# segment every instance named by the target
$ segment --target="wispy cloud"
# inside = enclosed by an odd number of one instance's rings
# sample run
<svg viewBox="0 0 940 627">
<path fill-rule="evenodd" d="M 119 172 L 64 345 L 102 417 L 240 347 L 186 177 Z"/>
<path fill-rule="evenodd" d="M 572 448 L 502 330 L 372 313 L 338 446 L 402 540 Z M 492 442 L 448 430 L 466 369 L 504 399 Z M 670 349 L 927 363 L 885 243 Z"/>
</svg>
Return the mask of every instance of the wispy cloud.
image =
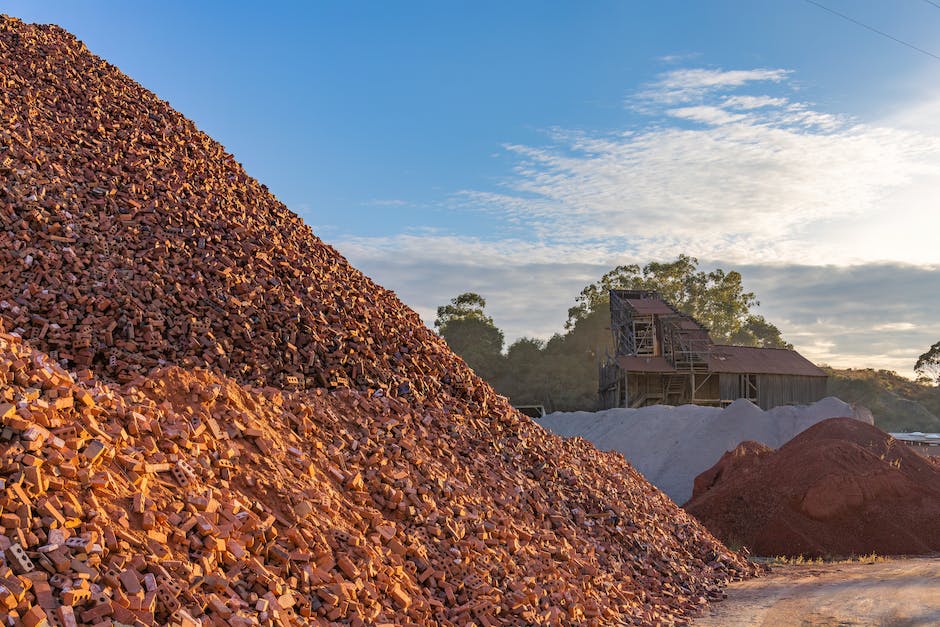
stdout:
<svg viewBox="0 0 940 627">
<path fill-rule="evenodd" d="M 889 332 L 902 331 L 912 331 L 918 328 L 913 322 L 892 322 L 890 323 L 883 323 L 874 325 L 871 330 L 875 332 L 880 332 L 885 331 Z"/>
<path fill-rule="evenodd" d="M 840 355 L 859 360 L 855 365 L 880 365 L 861 358 L 867 354 L 882 364 L 901 367 L 937 327 L 922 314 L 935 311 L 927 294 L 912 290 L 891 318 L 876 307 L 880 280 L 899 282 L 905 276 L 930 277 L 940 263 L 940 217 L 933 200 L 940 195 L 940 128 L 919 126 L 917 120 L 933 109 L 920 107 L 879 124 L 829 112 L 799 98 L 789 69 L 684 69 L 664 73 L 632 95 L 626 105 L 647 116 L 641 123 L 614 133 L 550 129 L 545 145 L 508 144 L 503 148 L 513 169 L 498 189 L 457 191 L 451 199 L 452 208 L 501 225 L 489 239 L 469 238 L 453 233 L 393 234 L 383 238 L 347 238 L 339 248 L 425 312 L 467 288 L 483 292 L 510 338 L 529 333 L 544 337 L 559 328 L 578 290 L 617 263 L 669 259 L 685 252 L 722 267 L 786 268 L 810 262 L 838 279 L 827 286 L 831 294 L 812 303 L 813 318 L 799 308 L 807 298 L 780 288 L 773 274 L 756 273 L 753 288 L 768 305 L 782 298 L 782 305 L 761 311 L 814 359 L 842 364 Z M 881 262 L 894 269 L 891 273 L 838 274 L 833 267 L 876 268 Z M 859 281 L 868 282 L 857 300 L 842 301 L 840 295 L 855 291 Z M 934 264 L 926 276 L 913 270 Z"/>
<path fill-rule="evenodd" d="M 639 257 L 662 257 L 692 251 L 701 256 L 739 261 L 778 262 L 802 258 L 825 245 L 831 261 L 846 263 L 878 258 L 923 263 L 940 261 L 940 247 L 911 246 L 884 256 L 881 240 L 860 226 L 891 209 L 893 218 L 903 220 L 917 232 L 940 229 L 940 221 L 930 202 L 938 185 L 931 180 L 940 174 L 940 137 L 884 125 L 866 124 L 778 95 L 739 93 L 741 88 L 786 81 L 788 71 L 763 69 L 746 71 L 682 70 L 666 73 L 638 96 L 644 102 L 657 102 L 648 125 L 616 134 L 595 134 L 554 129 L 548 146 L 507 145 L 506 150 L 516 157 L 515 174 L 499 192 L 464 192 L 478 210 L 508 216 L 546 242 L 582 246 L 611 255 L 631 251 Z M 898 204 L 898 195 L 913 189 L 927 192 Z"/>
<path fill-rule="evenodd" d="M 726 97 L 721 104 L 724 109 L 730 109 L 749 110 L 767 107 L 780 107 L 788 104 L 788 100 L 785 98 L 765 96 L 756 96 L 739 95 Z"/>
<path fill-rule="evenodd" d="M 788 70 L 780 69 L 724 70 L 695 68 L 674 70 L 661 75 L 628 101 L 629 106 L 638 101 L 648 101 L 666 104 L 673 104 L 691 102 L 717 91 L 741 87 L 752 82 L 767 82 L 778 83 L 784 80 L 792 73 Z"/>
<path fill-rule="evenodd" d="M 694 52 L 689 53 L 671 54 L 658 57 L 655 59 L 666 64 L 673 64 L 689 62 L 693 59 L 700 57 L 702 53 Z"/>
<path fill-rule="evenodd" d="M 667 110 L 667 113 L 673 117 L 695 121 L 714 126 L 728 124 L 745 120 L 746 116 L 741 114 L 732 113 L 723 107 L 704 105 L 699 105 L 695 106 L 679 107 Z"/>
<path fill-rule="evenodd" d="M 870 263 L 842 267 L 825 264 L 825 259 L 809 259 L 798 265 L 743 265 L 738 267 L 750 289 L 758 293 L 762 302 L 761 313 L 785 330 L 785 335 L 809 358 L 817 362 L 843 367 L 875 367 L 891 369 L 911 375 L 916 358 L 940 337 L 940 321 L 935 312 L 940 311 L 940 265 L 919 266 L 896 263 Z M 820 265 L 808 265 L 814 260 Z"/>
<path fill-rule="evenodd" d="M 810 360 L 838 367 L 871 367 L 891 369 L 911 376 L 916 358 L 940 337 L 940 321 L 934 313 L 940 310 L 940 267 L 920 267 L 903 264 L 883 263 L 844 267 L 800 265 L 734 265 L 743 275 L 745 286 L 758 294 L 762 303 L 758 311 L 781 328 L 785 338 Z M 615 264 L 633 261 L 628 258 L 583 261 L 570 250 L 565 254 L 533 244 L 478 241 L 439 237 L 427 239 L 410 237 L 385 239 L 379 247 L 372 241 L 342 244 L 340 249 L 361 269 L 382 284 L 393 288 L 405 302 L 412 304 L 429 326 L 433 321 L 436 307 L 463 291 L 475 291 L 487 297 L 487 309 L 510 342 L 522 336 L 547 338 L 563 329 L 567 311 L 580 289 L 596 280 Z M 702 259 L 702 268 L 729 267 L 725 261 Z"/>
<path fill-rule="evenodd" d="M 356 238 L 337 243 L 340 250 L 360 269 L 379 283 L 394 290 L 402 300 L 412 306 L 429 326 L 433 323 L 436 308 L 462 292 L 473 291 L 480 293 L 487 299 L 487 308 L 498 326 L 505 331 L 509 341 L 525 336 L 547 338 L 563 329 L 567 311 L 581 288 L 594 281 L 609 268 L 607 259 L 596 258 L 593 263 L 573 249 L 547 247 L 521 240 L 482 241 L 477 239 L 442 236 L 424 237 L 402 236 L 383 238 Z"/>
</svg>

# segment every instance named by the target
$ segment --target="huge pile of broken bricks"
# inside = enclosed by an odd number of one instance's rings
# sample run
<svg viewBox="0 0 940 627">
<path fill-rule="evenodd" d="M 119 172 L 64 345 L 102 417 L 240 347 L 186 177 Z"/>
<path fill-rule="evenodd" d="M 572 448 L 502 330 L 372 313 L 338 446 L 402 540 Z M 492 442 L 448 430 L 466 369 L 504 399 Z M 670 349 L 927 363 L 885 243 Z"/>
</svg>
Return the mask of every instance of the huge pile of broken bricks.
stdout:
<svg viewBox="0 0 940 627">
<path fill-rule="evenodd" d="M 0 589 L 1 610 L 28 623 L 44 614 L 53 625 L 82 622 L 208 624 L 306 623 L 316 618 L 356 623 L 529 624 L 629 620 L 645 624 L 679 618 L 718 594 L 721 581 L 747 572 L 745 566 L 614 455 L 599 453 L 582 441 L 563 443 L 530 424 L 468 416 L 416 415 L 405 402 L 387 397 L 369 398 L 357 392 L 286 392 L 273 388 L 251 389 L 209 372 L 167 368 L 120 387 L 102 384 L 87 370 L 71 375 L 12 335 L 1 334 L 0 361 L 4 498 L 0 542 L 7 558 Z"/>
<path fill-rule="evenodd" d="M 373 284 L 315 236 L 214 142 L 176 112 L 56 27 L 30 25 L 3 16 L 0 20 L 0 224 L 0 415 L 0 477 L 5 487 L 1 515 L 0 616 L 28 625 L 51 624 L 534 624 L 680 623 L 720 592 L 722 583 L 753 571 L 617 456 L 598 452 L 582 440 L 561 441 L 510 409 L 390 292 Z"/>
</svg>

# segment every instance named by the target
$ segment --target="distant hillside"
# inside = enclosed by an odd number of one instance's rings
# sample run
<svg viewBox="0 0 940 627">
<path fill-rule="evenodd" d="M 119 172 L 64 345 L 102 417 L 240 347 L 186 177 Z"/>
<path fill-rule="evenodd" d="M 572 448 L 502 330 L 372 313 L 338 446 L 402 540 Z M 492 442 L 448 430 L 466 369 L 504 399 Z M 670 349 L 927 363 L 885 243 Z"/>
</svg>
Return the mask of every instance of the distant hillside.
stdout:
<svg viewBox="0 0 940 627">
<path fill-rule="evenodd" d="M 876 425 L 883 430 L 896 432 L 909 431 L 940 432 L 940 388 L 917 383 L 892 371 L 868 369 L 836 369 L 823 367 L 829 375 L 828 394 L 851 403 L 859 403 L 869 408 L 873 413 Z"/>
</svg>

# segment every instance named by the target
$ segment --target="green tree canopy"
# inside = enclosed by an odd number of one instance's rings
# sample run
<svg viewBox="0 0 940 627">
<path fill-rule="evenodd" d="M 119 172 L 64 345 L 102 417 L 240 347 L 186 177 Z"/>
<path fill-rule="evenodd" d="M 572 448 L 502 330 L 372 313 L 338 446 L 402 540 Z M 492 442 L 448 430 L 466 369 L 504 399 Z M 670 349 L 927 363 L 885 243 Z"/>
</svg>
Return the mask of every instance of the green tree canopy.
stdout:
<svg viewBox="0 0 940 627">
<path fill-rule="evenodd" d="M 609 305 L 609 290 L 617 289 L 655 290 L 668 302 L 682 312 L 690 315 L 708 328 L 711 336 L 716 342 L 768 347 L 791 347 L 781 337 L 779 329 L 761 316 L 751 313 L 751 308 L 760 305 L 754 293 L 744 290 L 740 273 L 718 269 L 708 272 L 698 270 L 698 259 L 682 254 L 673 262 L 651 262 L 642 267 L 635 264 L 619 266 L 603 275 L 600 280 L 584 288 L 576 299 L 576 305 L 569 310 L 566 328 L 570 331 L 593 315 L 604 315 Z"/>
<path fill-rule="evenodd" d="M 918 358 L 914 370 L 919 376 L 929 380 L 940 385 L 940 342 L 937 342 Z"/>
<path fill-rule="evenodd" d="M 538 359 L 545 345 L 544 341 L 536 338 L 522 337 L 509 346 L 507 350 L 507 359 L 514 361 L 524 362 Z"/>
<path fill-rule="evenodd" d="M 437 307 L 437 317 L 433 325 L 443 333 L 443 329 L 451 322 L 457 320 L 478 320 L 486 323 L 493 324 L 492 318 L 486 315 L 484 311 L 487 301 L 480 295 L 473 292 L 465 292 L 453 298 L 450 304 Z"/>
<path fill-rule="evenodd" d="M 495 326 L 492 318 L 484 312 L 486 301 L 480 294 L 466 292 L 452 299 L 450 304 L 438 307 L 435 326 L 453 351 L 461 357 L 478 375 L 490 381 L 501 371 L 504 333 Z"/>
<path fill-rule="evenodd" d="M 514 404 L 544 404 L 548 396 L 546 388 L 544 348 L 544 341 L 534 338 L 523 337 L 513 343 L 507 348 L 502 376 L 493 381 L 487 381 L 500 393 L 510 397 Z"/>
<path fill-rule="evenodd" d="M 783 340 L 777 327 L 750 310 L 759 304 L 754 294 L 744 290 L 739 272 L 719 270 L 709 272 L 699 271 L 697 258 L 681 255 L 675 261 L 619 266 L 583 289 L 570 310 L 565 333 L 555 335 L 546 342 L 530 338 L 518 339 L 501 355 L 505 337 L 485 311 L 486 299 L 472 292 L 461 294 L 437 310 L 435 325 L 453 350 L 500 393 L 509 397 L 515 404 L 542 404 L 550 411 L 592 410 L 596 407 L 598 365 L 612 350 L 609 309 L 609 289 L 655 290 L 680 311 L 691 315 L 708 327 L 713 338 L 718 342 L 767 347 L 790 347 Z"/>
</svg>

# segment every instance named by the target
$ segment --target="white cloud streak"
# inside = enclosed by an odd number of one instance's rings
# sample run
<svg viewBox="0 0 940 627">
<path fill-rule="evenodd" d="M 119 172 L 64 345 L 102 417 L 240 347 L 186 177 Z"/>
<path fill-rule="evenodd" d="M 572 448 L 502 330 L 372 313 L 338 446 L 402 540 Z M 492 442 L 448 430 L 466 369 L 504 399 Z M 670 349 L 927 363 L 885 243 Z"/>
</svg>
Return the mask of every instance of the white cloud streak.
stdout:
<svg viewBox="0 0 940 627">
<path fill-rule="evenodd" d="M 666 104 L 673 104 L 693 101 L 716 91 L 740 87 L 753 82 L 769 82 L 778 83 L 786 79 L 791 72 L 783 69 L 726 70 L 694 68 L 694 69 L 679 69 L 662 74 L 659 78 L 637 94 L 633 100 L 656 102 Z"/>
<path fill-rule="evenodd" d="M 919 194 L 920 201 L 895 207 L 891 198 L 919 183 L 937 187 L 927 179 L 940 173 L 940 137 L 896 128 L 863 124 L 811 108 L 808 104 L 762 95 L 712 93 L 720 88 L 743 85 L 754 80 L 782 81 L 788 74 L 782 70 L 758 70 L 746 72 L 676 71 L 654 85 L 663 91 L 644 91 L 644 98 L 664 103 L 687 102 L 693 93 L 710 101 L 693 105 L 661 107 L 659 121 L 642 130 L 607 136 L 555 131 L 550 147 L 511 145 L 506 148 L 518 158 L 515 176 L 501 193 L 467 193 L 483 210 L 499 212 L 526 226 L 544 240 L 572 245 L 578 243 L 616 255 L 629 248 L 639 257 L 663 257 L 685 252 L 732 261 L 778 262 L 802 258 L 824 245 L 834 261 L 846 263 L 879 257 L 879 243 L 871 232 L 864 242 L 839 232 L 838 225 L 857 224 L 876 218 L 888 207 L 916 226 L 940 228 L 940 223 L 925 201 L 933 194 Z M 940 248 L 911 247 L 901 253 L 903 261 L 926 263 L 940 260 Z"/>
<path fill-rule="evenodd" d="M 337 245 L 356 263 L 396 290 L 425 316 L 454 295 L 472 288 L 488 297 L 494 316 L 510 338 L 525 335 L 547 336 L 560 329 L 566 311 L 581 288 L 618 263 L 670 259 L 683 253 L 714 261 L 713 267 L 789 267 L 795 264 L 868 267 L 885 262 L 897 270 L 891 281 L 913 272 L 912 268 L 940 264 L 940 215 L 933 200 L 940 195 L 940 130 L 930 116 L 936 107 L 916 106 L 880 124 L 861 122 L 794 99 L 790 71 L 782 69 L 731 70 L 689 69 L 667 72 L 632 96 L 626 105 L 649 116 L 645 124 L 613 134 L 552 129 L 547 146 L 507 145 L 504 150 L 515 159 L 514 169 L 500 190 L 466 190 L 455 195 L 457 209 L 506 226 L 510 234 L 471 239 L 458 234 L 394 235 L 383 238 L 348 238 Z M 840 355 L 860 366 L 903 368 L 931 333 L 940 334 L 923 316 L 888 319 L 873 313 L 871 299 L 856 302 L 871 315 L 807 318 L 793 307 L 799 296 L 791 292 L 789 299 L 763 313 L 813 359 L 843 365 Z M 751 286 L 766 304 L 781 296 L 773 279 Z M 905 306 L 915 312 L 928 311 L 927 296 L 914 292 Z M 816 304 L 823 307 L 839 301 L 839 293 L 849 288 L 834 282 L 831 297 Z M 881 286 L 872 284 L 865 290 L 877 293 Z"/>
</svg>

